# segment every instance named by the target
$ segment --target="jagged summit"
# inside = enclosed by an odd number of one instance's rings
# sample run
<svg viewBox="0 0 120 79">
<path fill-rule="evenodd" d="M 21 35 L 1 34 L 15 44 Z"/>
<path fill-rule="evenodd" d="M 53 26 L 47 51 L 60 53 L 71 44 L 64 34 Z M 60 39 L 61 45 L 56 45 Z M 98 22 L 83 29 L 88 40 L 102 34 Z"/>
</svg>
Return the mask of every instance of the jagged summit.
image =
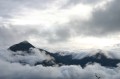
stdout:
<svg viewBox="0 0 120 79">
<path fill-rule="evenodd" d="M 31 48 L 36 48 L 34 46 L 27 41 L 22 41 L 24 42 L 21 42 L 10 47 L 8 49 L 15 52 L 18 51 L 27 51 Z"/>
</svg>

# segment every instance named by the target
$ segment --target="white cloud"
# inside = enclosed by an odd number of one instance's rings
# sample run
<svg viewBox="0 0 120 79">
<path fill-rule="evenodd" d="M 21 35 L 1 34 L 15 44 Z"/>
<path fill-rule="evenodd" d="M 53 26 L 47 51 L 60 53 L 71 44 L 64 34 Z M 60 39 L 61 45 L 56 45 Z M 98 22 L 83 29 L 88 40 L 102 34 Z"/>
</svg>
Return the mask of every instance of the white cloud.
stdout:
<svg viewBox="0 0 120 79">
<path fill-rule="evenodd" d="M 14 62 L 19 63 L 20 62 L 24 64 L 28 64 L 32 66 L 36 64 L 38 62 L 44 62 L 42 61 L 47 60 L 48 61 L 54 59 L 50 56 L 45 54 L 45 52 L 43 51 L 40 52 L 38 49 L 34 48 L 32 49 L 31 49 L 29 53 L 27 52 L 17 51 L 19 52 L 14 52 L 6 50 L 1 50 L 0 53 L 0 59 L 5 60 L 9 62 L 16 63 Z"/>
<path fill-rule="evenodd" d="M 6 0 L 1 0 L 0 3 L 0 8 L 0 36 L 3 38 L 0 38 L 0 47 L 3 48 L 7 46 L 7 47 L 13 44 L 24 40 L 28 40 L 32 43 L 39 47 L 50 48 L 66 49 L 70 49 L 72 48 L 78 50 L 76 49 L 87 48 L 104 48 L 104 46 L 107 46 L 112 44 L 119 43 L 119 38 L 117 38 L 119 30 L 119 8 L 113 9 L 118 5 L 119 7 L 119 1 L 115 0 L 111 1 L 112 0 L 89 0 L 91 1 L 85 0 L 56 0 L 58 1 L 52 0 L 46 0 L 48 1 L 40 0 L 34 0 L 36 1 L 28 0 L 15 1 L 13 0 L 4 1 Z M 103 38 L 99 37 L 103 35 Z M 108 37 L 105 35 L 109 35 Z"/>
<path fill-rule="evenodd" d="M 45 67 L 41 65 L 34 66 L 31 64 L 37 61 L 41 61 L 45 59 L 51 59 L 51 57 L 47 56 L 44 53 L 46 52 L 40 52 L 36 49 L 32 49 L 31 51 L 32 52 L 28 54 L 27 52 L 14 52 L 6 50 L 1 50 L 0 53 L 0 78 L 3 79 L 89 79 L 97 79 L 96 76 L 101 77 L 101 79 L 110 79 L 110 78 L 114 79 L 118 79 L 120 78 L 119 73 L 120 75 L 120 66 L 118 63 L 118 67 L 114 68 L 110 68 L 104 67 L 98 64 L 87 65 L 84 69 L 81 66 L 77 65 L 68 65 L 59 67 L 57 66 L 53 66 Z M 86 56 L 97 53 L 96 52 L 95 50 L 93 54 L 93 51 L 87 50 L 83 50 L 78 53 L 74 54 L 72 52 L 73 56 L 73 57 L 79 59 L 85 56 Z M 112 50 L 109 50 L 110 56 L 114 58 L 118 58 L 114 56 L 117 54 L 115 53 L 119 51 L 117 50 L 115 50 L 111 52 L 110 51 Z M 18 60 L 22 60 L 27 61 L 25 62 L 30 64 L 23 65 L 19 63 L 18 64 Z M 120 56 L 118 53 L 117 56 Z M 72 54 L 71 53 L 67 53 L 70 54 Z M 65 54 L 67 54 L 66 52 Z"/>
<path fill-rule="evenodd" d="M 10 20 L 10 24 L 11 23 L 14 25 L 43 25 L 44 27 L 48 26 L 47 27 L 49 26 L 51 28 L 55 28 L 53 27 L 55 23 L 56 24 L 63 24 L 69 22 L 69 19 L 73 17 L 79 17 L 81 19 L 88 19 L 90 16 L 90 14 L 92 10 L 92 6 L 80 4 L 77 4 L 79 5 L 75 5 L 74 7 L 64 9 L 60 9 L 56 6 L 55 6 L 51 8 L 51 7 L 47 9 L 43 10 L 36 9 L 32 9 L 30 8 L 21 10 L 18 14 L 14 15 Z"/>
<path fill-rule="evenodd" d="M 0 73 L 0 78 L 5 79 L 89 79 L 87 78 L 92 79 L 96 79 L 96 76 L 94 75 L 98 75 L 97 76 L 102 78 L 103 79 L 107 79 L 111 78 L 114 79 L 118 79 L 120 78 L 119 73 L 120 75 L 119 67 L 114 69 L 111 69 L 103 67 L 97 64 L 93 65 L 90 65 L 88 66 L 84 69 L 83 69 L 79 66 L 71 66 L 73 65 L 69 66 L 55 67 L 44 67 L 40 65 L 38 66 L 34 66 L 24 65 L 24 66 L 17 63 L 10 63 L 5 61 L 1 61 L 0 59 L 0 71 L 3 73 Z"/>
</svg>

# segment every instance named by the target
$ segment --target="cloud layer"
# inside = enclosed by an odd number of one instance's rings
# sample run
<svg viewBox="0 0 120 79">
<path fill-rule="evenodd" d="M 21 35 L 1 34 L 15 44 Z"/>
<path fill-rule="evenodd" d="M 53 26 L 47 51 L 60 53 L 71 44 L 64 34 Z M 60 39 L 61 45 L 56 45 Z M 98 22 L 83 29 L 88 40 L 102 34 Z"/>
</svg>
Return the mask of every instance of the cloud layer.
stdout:
<svg viewBox="0 0 120 79">
<path fill-rule="evenodd" d="M 92 79 L 97 79 L 99 77 L 102 79 L 110 79 L 110 78 L 114 79 L 118 79 L 120 78 L 119 73 L 120 75 L 120 66 L 118 63 L 118 67 L 114 68 L 110 68 L 104 67 L 98 64 L 87 65 L 84 69 L 81 66 L 77 65 L 72 65 L 57 67 L 59 66 L 53 66 L 45 67 L 41 65 L 34 66 L 32 65 L 28 65 L 30 64 L 23 65 L 17 62 L 17 61 L 18 59 L 21 60 L 27 60 L 25 61 L 29 62 L 29 60 L 35 61 L 37 60 L 44 60 L 45 57 L 46 59 L 46 55 L 44 55 L 44 58 L 42 52 L 38 52 L 35 48 L 32 53 L 33 54 L 27 55 L 26 52 L 14 52 L 6 50 L 5 52 L 5 50 L 0 52 L 0 78 L 5 79 L 89 79 L 87 78 Z M 11 55 L 15 54 L 16 58 L 12 56 L 12 58 L 11 59 Z M 16 62 L 12 63 L 11 64 L 11 60 L 13 61 L 15 60 Z M 79 56 L 76 56 L 76 58 L 78 58 L 82 55 Z M 35 55 L 39 53 L 39 55 L 35 56 Z M 24 54 L 24 57 L 22 57 L 22 54 Z M 111 54 L 115 54 L 114 52 Z M 37 56 L 39 56 L 39 59 L 38 58 Z M 79 53 L 77 54 L 79 55 Z M 85 54 L 84 52 L 83 54 Z M 119 54 L 118 56 L 120 56 Z M 47 58 L 49 58 L 48 56 Z M 31 62 L 33 63 L 35 62 Z"/>
</svg>

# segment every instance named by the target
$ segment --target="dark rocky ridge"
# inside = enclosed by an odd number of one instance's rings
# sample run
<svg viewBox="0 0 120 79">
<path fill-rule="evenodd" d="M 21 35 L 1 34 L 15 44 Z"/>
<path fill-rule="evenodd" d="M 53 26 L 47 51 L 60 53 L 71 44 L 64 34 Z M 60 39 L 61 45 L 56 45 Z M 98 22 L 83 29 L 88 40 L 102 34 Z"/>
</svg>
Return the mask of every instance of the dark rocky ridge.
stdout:
<svg viewBox="0 0 120 79">
<path fill-rule="evenodd" d="M 104 56 L 104 52 L 103 54 L 102 51 L 97 52 L 96 54 L 91 56 L 87 56 L 81 59 L 74 59 L 73 60 L 72 55 L 67 55 L 63 56 L 58 53 L 52 53 L 47 51 L 43 49 L 39 49 L 39 51 L 45 51 L 45 54 L 48 55 L 49 55 L 54 58 L 54 60 L 46 61 L 46 60 L 42 62 L 36 62 L 35 65 L 39 65 L 41 64 L 45 66 L 52 66 L 56 64 L 60 66 L 63 65 L 80 65 L 84 68 L 89 62 L 89 64 L 98 63 L 103 66 L 108 67 L 117 67 L 117 64 L 120 63 L 120 60 L 119 59 L 115 59 L 109 58 L 105 55 Z M 9 50 L 16 52 L 17 51 L 25 51 L 29 52 L 30 47 L 31 48 L 36 48 L 28 42 L 26 41 L 24 41 L 18 44 L 16 44 L 10 47 Z"/>
</svg>

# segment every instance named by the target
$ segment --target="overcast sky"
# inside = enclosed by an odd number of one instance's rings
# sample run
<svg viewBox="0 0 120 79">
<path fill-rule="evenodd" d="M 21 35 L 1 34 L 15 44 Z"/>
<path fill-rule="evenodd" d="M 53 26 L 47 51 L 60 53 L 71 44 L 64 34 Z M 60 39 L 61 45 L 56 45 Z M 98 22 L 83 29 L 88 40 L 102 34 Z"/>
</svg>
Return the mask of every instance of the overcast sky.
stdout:
<svg viewBox="0 0 120 79">
<path fill-rule="evenodd" d="M 120 14 L 120 0 L 0 0 L 0 48 L 5 48 L 16 43 L 20 42 L 24 40 L 27 40 L 34 45 L 38 47 L 52 49 L 63 49 L 61 50 L 71 49 L 75 50 L 87 48 L 104 48 L 105 46 L 109 46 L 120 43 Z"/>
</svg>

